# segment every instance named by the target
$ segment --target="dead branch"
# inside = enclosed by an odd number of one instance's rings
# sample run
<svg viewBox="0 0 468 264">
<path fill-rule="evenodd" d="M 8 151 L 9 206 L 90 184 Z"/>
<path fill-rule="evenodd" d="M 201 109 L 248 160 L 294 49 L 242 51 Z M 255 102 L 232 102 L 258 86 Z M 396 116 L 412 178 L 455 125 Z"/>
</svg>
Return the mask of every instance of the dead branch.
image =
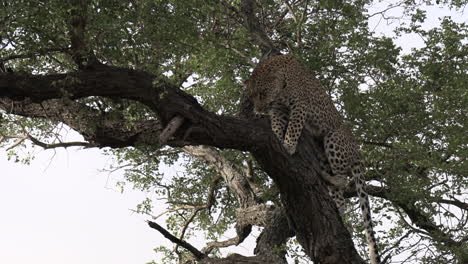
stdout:
<svg viewBox="0 0 468 264">
<path fill-rule="evenodd" d="M 30 135 L 27 135 L 27 138 L 32 141 L 32 143 L 45 149 L 61 148 L 60 147 L 66 148 L 75 146 L 88 147 L 86 148 L 93 147 L 93 145 L 87 142 L 71 142 L 51 143 L 45 143 L 40 141 L 34 137 Z"/>
<path fill-rule="evenodd" d="M 165 237 L 172 242 L 182 247 L 190 252 L 195 256 L 197 260 L 201 260 L 207 257 L 204 253 L 200 252 L 200 251 L 190 244 L 182 240 L 181 240 L 173 235 L 165 229 L 156 223 L 151 221 L 147 221 L 148 225 L 152 228 L 157 230 L 159 232 Z"/>
</svg>

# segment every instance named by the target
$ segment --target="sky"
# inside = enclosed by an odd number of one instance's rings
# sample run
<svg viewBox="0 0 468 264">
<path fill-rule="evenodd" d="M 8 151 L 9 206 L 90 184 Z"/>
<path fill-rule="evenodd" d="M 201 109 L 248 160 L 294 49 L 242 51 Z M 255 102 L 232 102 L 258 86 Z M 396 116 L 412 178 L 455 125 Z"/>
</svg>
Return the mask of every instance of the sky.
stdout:
<svg viewBox="0 0 468 264">
<path fill-rule="evenodd" d="M 147 226 L 143 217 L 130 211 L 140 201 L 145 197 L 144 193 L 128 190 L 121 194 L 108 179 L 117 176 L 98 172 L 110 161 L 97 150 L 60 149 L 53 157 L 53 151 L 41 151 L 31 165 L 27 166 L 6 161 L 5 152 L 0 150 L 0 263 L 16 264 L 37 263 L 55 264 L 62 263 L 76 264 L 81 263 L 93 264 L 114 263 L 145 263 L 155 258 L 152 248 L 167 241 Z"/>
<path fill-rule="evenodd" d="M 5 150 L 0 148 L 0 263 L 13 264 L 41 263 L 54 264 L 102 264 L 109 263 L 116 264 L 145 263 L 157 258 L 153 250 L 155 246 L 172 245 L 156 231 L 149 228 L 145 222 L 146 218 L 131 211 L 147 194 L 128 189 L 122 194 L 114 185 L 115 179 L 120 177 L 119 172 L 110 175 L 100 171 L 112 161 L 96 149 L 81 150 L 76 148 L 40 151 L 30 165 L 17 164 L 7 160 Z M 461 14 L 429 7 L 427 27 L 432 27 L 438 24 L 437 16 L 452 15 L 458 17 L 457 21 L 466 21 Z M 397 43 L 402 46 L 405 53 L 412 47 L 420 46 L 422 42 L 416 35 L 398 39 Z M 397 24 L 387 25 L 384 20 L 378 24 L 378 16 L 371 21 L 378 31 L 386 34 Z M 245 243 L 236 252 L 245 254 L 252 253 L 253 237 Z M 195 245 L 201 248 L 202 243 L 194 241 Z M 163 205 L 158 209 L 163 210 Z"/>
<path fill-rule="evenodd" d="M 172 244 L 156 231 L 148 227 L 146 223 L 147 217 L 131 212 L 148 194 L 126 188 L 123 194 L 115 186 L 115 182 L 123 177 L 119 171 L 111 174 L 102 171 L 113 161 L 96 149 L 69 148 L 43 151 L 39 151 L 30 166 L 7 161 L 5 149 L 0 149 L 0 263 L 15 264 L 39 263 L 56 264 L 99 264 L 110 263 L 115 264 L 146 263 L 159 258 L 152 249 L 161 245 L 172 246 Z M 251 237 L 236 249 L 232 247 L 224 251 L 240 253 L 246 255 L 252 254 L 255 237 Z M 204 246 L 203 241 L 191 239 L 189 242 L 200 249 Z M 155 214 L 164 210 L 164 203 L 156 205 Z M 81 140 L 75 134 L 69 140 Z M 164 173 L 169 174 L 176 173 L 168 168 Z M 156 221 L 164 225 L 164 217 Z M 230 233 L 224 239 L 232 238 Z"/>
</svg>

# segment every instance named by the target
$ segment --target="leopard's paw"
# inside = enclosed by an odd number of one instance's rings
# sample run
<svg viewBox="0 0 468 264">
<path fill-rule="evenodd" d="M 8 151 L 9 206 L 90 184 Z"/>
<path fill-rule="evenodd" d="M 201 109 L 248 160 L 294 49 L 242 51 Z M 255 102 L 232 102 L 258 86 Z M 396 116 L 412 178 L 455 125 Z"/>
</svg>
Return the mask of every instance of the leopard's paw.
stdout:
<svg viewBox="0 0 468 264">
<path fill-rule="evenodd" d="M 296 151 L 296 146 L 292 144 L 288 144 L 287 142 L 283 142 L 283 145 L 286 150 L 289 153 L 287 154 L 293 155 Z"/>
</svg>

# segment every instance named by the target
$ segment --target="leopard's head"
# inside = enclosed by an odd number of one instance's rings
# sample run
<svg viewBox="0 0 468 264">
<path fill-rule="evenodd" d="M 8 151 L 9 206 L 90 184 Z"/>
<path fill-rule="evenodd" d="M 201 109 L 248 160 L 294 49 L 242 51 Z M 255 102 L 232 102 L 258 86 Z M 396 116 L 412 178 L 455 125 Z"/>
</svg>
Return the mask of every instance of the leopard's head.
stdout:
<svg viewBox="0 0 468 264">
<path fill-rule="evenodd" d="M 244 82 L 245 87 L 247 92 L 247 94 L 252 101 L 254 105 L 254 109 L 256 113 L 266 114 L 269 108 L 275 99 L 276 95 L 276 91 L 273 88 L 272 82 L 271 78 L 267 78 L 252 78 Z"/>
<path fill-rule="evenodd" d="M 258 113 L 267 114 L 269 108 L 272 104 L 277 98 L 278 94 L 282 88 L 282 86 L 278 84 L 278 71 L 277 67 L 272 67 L 267 63 L 263 62 L 258 65 L 253 72 L 250 78 L 244 82 L 249 97 L 252 101 L 254 105 L 254 110 Z"/>
</svg>

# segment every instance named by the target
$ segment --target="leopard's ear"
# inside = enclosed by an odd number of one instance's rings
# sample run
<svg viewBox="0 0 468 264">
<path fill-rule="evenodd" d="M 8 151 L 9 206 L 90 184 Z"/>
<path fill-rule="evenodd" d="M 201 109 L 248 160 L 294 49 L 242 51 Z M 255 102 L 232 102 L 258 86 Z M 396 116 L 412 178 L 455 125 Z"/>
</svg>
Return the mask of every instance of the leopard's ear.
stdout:
<svg viewBox="0 0 468 264">
<path fill-rule="evenodd" d="M 278 56 L 283 55 L 280 51 L 275 48 L 272 48 L 270 49 L 263 54 L 260 60 L 261 61 L 262 61 L 274 56 Z"/>
</svg>

